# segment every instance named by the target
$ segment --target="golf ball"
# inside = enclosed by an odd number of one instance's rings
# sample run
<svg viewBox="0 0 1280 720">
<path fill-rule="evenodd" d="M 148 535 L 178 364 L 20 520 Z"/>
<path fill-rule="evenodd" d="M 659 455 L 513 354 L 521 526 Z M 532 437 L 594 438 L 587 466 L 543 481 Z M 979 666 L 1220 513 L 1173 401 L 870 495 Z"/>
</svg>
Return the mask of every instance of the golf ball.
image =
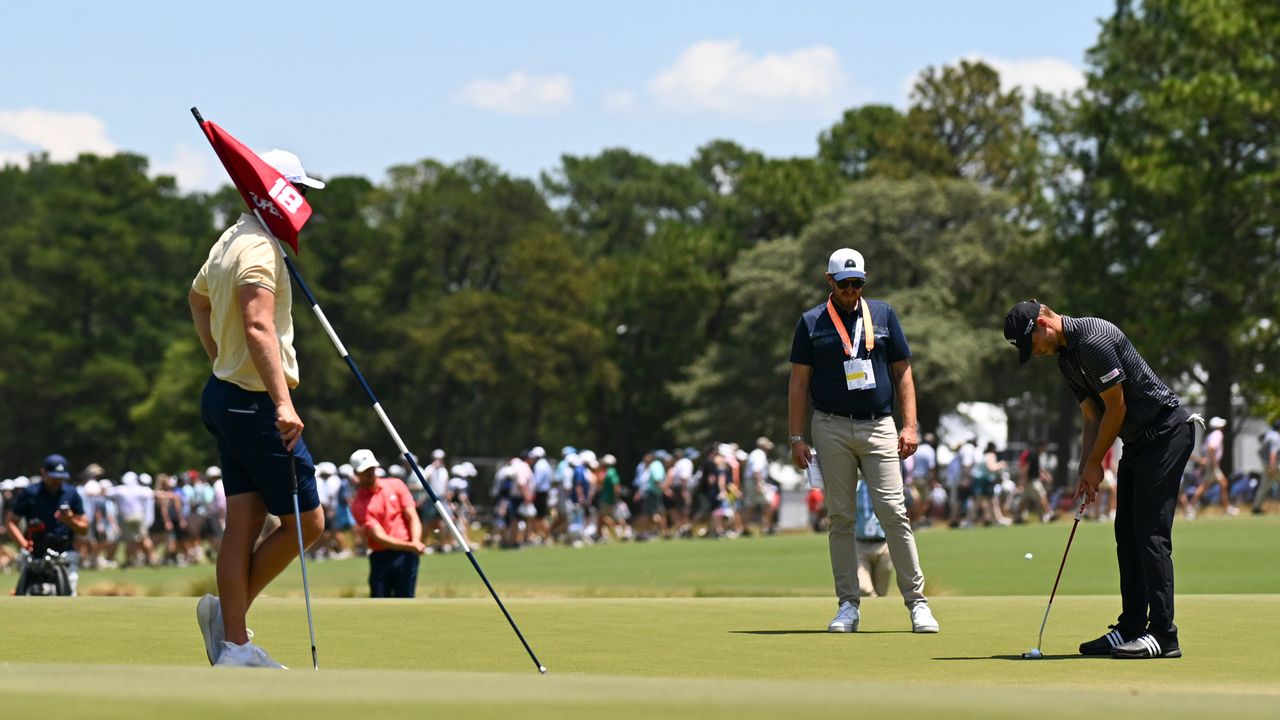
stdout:
<svg viewBox="0 0 1280 720">
<path fill-rule="evenodd" d="M 1026 657 L 1032 659 L 1038 659 L 1042 658 L 1042 653 L 1038 648 L 1034 648 L 1024 655 Z"/>
<path fill-rule="evenodd" d="M 1032 553 L 1027 553 L 1023 556 L 1026 560 L 1030 560 L 1034 558 Z"/>
</svg>

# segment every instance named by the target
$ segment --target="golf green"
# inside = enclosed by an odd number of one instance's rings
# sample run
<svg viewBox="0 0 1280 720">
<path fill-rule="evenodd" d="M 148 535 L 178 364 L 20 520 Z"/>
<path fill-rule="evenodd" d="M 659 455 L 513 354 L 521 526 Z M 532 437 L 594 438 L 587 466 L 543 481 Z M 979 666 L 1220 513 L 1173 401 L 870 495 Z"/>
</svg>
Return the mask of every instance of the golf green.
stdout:
<svg viewBox="0 0 1280 720">
<path fill-rule="evenodd" d="M 371 712 L 390 718 L 446 713 L 467 717 L 563 717 L 570 713 L 600 713 L 608 717 L 840 717 L 876 711 L 896 717 L 1073 717 L 1095 712 L 1185 717 L 1273 717 L 1280 693 L 1273 670 L 1280 662 L 1280 577 L 1274 572 L 1280 523 L 1268 517 L 1181 522 L 1174 534 L 1179 575 L 1178 619 L 1185 657 L 1176 660 L 1121 661 L 1075 655 L 1077 643 L 1101 634 L 1119 611 L 1110 527 L 1082 524 L 1045 632 L 1042 660 L 1020 660 L 1036 638 L 1069 524 L 920 533 L 920 544 L 941 634 L 912 635 L 908 614 L 898 597 L 865 599 L 860 633 L 838 636 L 823 631 L 834 610 L 823 537 L 804 535 L 727 542 L 689 541 L 476 553 L 548 673 L 540 676 L 463 556 L 425 557 L 421 599 L 408 601 L 362 599 L 365 562 L 358 560 L 309 564 L 321 673 L 311 673 L 305 613 L 296 566 L 278 580 L 249 615 L 257 640 L 292 672 L 208 669 L 190 595 L 207 587 L 210 567 L 82 573 L 82 586 L 130 586 L 146 597 L 1 598 L 0 688 L 5 716 L 197 718 L 248 712 L 274 718 L 338 717 Z"/>
</svg>

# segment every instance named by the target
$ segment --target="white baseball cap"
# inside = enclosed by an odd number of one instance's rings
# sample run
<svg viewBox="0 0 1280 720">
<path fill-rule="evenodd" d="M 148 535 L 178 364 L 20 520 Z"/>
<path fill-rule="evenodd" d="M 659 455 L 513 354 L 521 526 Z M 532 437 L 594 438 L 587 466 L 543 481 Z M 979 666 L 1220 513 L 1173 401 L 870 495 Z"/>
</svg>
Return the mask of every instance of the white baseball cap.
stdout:
<svg viewBox="0 0 1280 720">
<path fill-rule="evenodd" d="M 359 473 L 375 467 L 380 467 L 380 464 L 370 449 L 359 449 L 352 454 L 350 458 L 350 464 L 354 472 Z"/>
<path fill-rule="evenodd" d="M 865 261 L 862 254 L 850 248 L 841 248 L 832 253 L 829 258 L 827 271 L 836 282 L 852 278 L 866 278 Z"/>
<path fill-rule="evenodd" d="M 531 449 L 529 455 L 534 458 L 540 459 L 545 458 L 546 454 L 545 449 L 541 446 L 536 446 Z"/>
<path fill-rule="evenodd" d="M 321 189 L 325 188 L 325 183 L 310 177 L 306 173 L 300 160 L 296 154 L 285 150 L 275 149 L 258 154 L 261 159 L 280 173 L 291 183 Z"/>
<path fill-rule="evenodd" d="M 204 473 L 205 477 L 210 479 L 222 477 L 222 473 L 221 469 L 217 466 L 209 466 Z"/>
<path fill-rule="evenodd" d="M 443 459 L 446 455 L 445 450 L 436 448 L 432 453 L 432 458 L 436 460 Z"/>
<path fill-rule="evenodd" d="M 1220 429 L 1224 427 L 1229 423 L 1223 417 L 1216 416 L 1209 419 L 1208 427 L 1212 429 Z"/>
</svg>

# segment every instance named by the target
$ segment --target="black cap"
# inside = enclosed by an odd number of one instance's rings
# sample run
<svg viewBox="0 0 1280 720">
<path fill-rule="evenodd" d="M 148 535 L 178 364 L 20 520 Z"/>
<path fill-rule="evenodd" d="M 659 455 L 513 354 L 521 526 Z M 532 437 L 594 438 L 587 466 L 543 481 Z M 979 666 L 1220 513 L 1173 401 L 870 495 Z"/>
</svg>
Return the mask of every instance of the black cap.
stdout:
<svg viewBox="0 0 1280 720">
<path fill-rule="evenodd" d="M 1032 348 L 1031 335 L 1035 325 L 1035 320 L 1039 315 L 1041 305 L 1034 301 L 1025 301 L 1017 304 L 1011 308 L 1006 317 L 1004 332 L 1005 339 L 1019 349 L 1019 364 L 1025 364 L 1030 357 Z"/>
</svg>

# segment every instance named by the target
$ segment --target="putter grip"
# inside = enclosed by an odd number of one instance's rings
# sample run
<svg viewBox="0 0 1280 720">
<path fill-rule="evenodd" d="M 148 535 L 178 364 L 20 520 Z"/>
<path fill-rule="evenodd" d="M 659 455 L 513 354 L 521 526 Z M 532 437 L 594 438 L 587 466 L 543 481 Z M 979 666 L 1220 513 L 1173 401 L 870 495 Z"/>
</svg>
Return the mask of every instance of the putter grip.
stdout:
<svg viewBox="0 0 1280 720">
<path fill-rule="evenodd" d="M 196 120 L 199 124 L 203 124 L 205 122 L 200 112 L 197 107 L 193 106 L 190 110 Z"/>
</svg>

